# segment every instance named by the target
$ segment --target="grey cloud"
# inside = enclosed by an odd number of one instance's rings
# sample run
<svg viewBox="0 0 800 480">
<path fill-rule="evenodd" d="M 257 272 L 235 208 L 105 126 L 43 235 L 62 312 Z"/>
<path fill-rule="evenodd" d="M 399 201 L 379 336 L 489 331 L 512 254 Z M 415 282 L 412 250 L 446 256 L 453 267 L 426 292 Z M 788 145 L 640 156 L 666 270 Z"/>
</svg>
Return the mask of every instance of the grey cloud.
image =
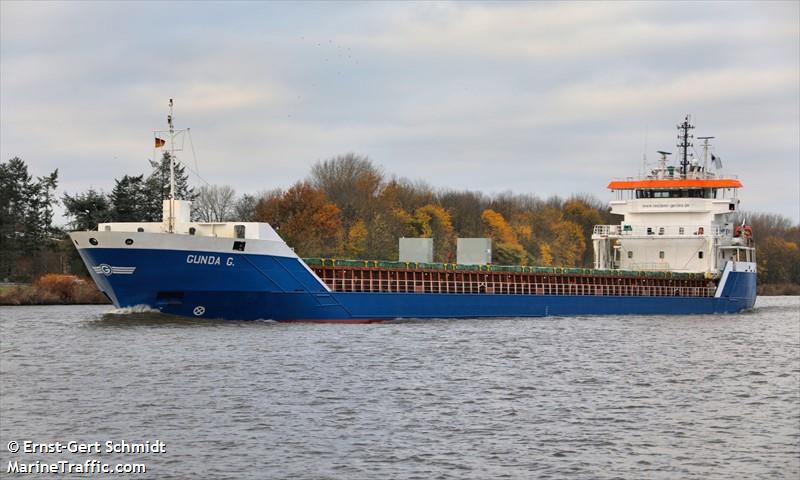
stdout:
<svg viewBox="0 0 800 480">
<path fill-rule="evenodd" d="M 646 131 L 650 156 L 658 148 L 673 148 L 676 124 L 685 113 L 695 113 L 699 130 L 716 136 L 727 167 L 744 179 L 746 208 L 781 212 L 797 219 L 800 104 L 797 3 L 705 3 L 676 6 L 667 3 L 475 4 L 237 4 L 233 7 L 213 4 L 79 4 L 3 4 L 0 29 L 0 156 L 21 155 L 40 173 L 60 167 L 63 187 L 73 192 L 91 186 L 110 189 L 114 177 L 147 170 L 146 159 L 153 155 L 151 129 L 163 127 L 167 97 L 176 98 L 178 125 L 192 127 L 202 175 L 213 183 L 232 184 L 241 192 L 283 187 L 305 176 L 313 161 L 353 150 L 370 156 L 389 172 L 443 187 L 560 194 L 587 192 L 605 199 L 607 179 L 639 172 Z M 774 190 L 788 192 L 775 202 Z"/>
</svg>

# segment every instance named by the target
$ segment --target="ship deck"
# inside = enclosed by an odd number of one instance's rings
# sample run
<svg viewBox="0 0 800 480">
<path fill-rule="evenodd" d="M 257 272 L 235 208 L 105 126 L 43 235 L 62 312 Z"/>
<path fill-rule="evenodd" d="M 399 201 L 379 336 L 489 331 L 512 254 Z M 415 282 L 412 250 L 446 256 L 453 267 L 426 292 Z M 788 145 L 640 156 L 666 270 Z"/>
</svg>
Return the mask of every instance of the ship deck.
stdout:
<svg viewBox="0 0 800 480">
<path fill-rule="evenodd" d="M 532 267 L 526 267 L 530 271 L 503 271 L 481 270 L 468 270 L 460 265 L 448 268 L 421 268 L 415 264 L 393 267 L 379 266 L 377 262 L 361 262 L 363 266 L 357 266 L 357 261 L 347 261 L 347 265 L 329 259 L 328 261 L 307 262 L 316 275 L 334 292 L 417 293 L 499 294 L 528 295 L 629 296 L 655 296 L 714 297 L 717 286 L 715 281 L 696 274 L 687 274 L 672 276 L 651 274 L 667 272 L 620 272 L 610 274 L 605 271 L 585 269 L 549 269 L 550 271 L 537 271 Z"/>
</svg>

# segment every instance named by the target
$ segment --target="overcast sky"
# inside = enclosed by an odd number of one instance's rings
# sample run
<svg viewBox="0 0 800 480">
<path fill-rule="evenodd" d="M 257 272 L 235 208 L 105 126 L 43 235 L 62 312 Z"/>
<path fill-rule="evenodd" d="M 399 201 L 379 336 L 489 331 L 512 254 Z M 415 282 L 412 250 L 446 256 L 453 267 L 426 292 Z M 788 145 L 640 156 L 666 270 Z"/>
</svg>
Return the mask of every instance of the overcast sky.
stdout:
<svg viewBox="0 0 800 480">
<path fill-rule="evenodd" d="M 610 179 L 639 174 L 644 152 L 652 163 L 658 150 L 676 151 L 676 126 L 688 112 L 697 124 L 695 135 L 712 135 L 727 174 L 738 175 L 746 187 L 740 193 L 744 209 L 780 213 L 800 222 L 800 2 L 424 3 L 420 2 L 344 3 L 302 3 L 10 2 L 0 2 L 0 158 L 22 157 L 37 176 L 59 168 L 60 190 L 74 193 L 92 187 L 110 191 L 115 177 L 148 172 L 147 158 L 153 158 L 153 129 L 164 128 L 168 98 L 175 98 L 177 127 L 191 127 L 200 175 L 211 183 L 232 185 L 240 194 L 287 186 L 305 177 L 314 161 L 349 152 L 367 155 L 389 173 L 446 188 L 533 193 L 543 197 L 586 192 L 606 201 L 610 196 L 605 187 Z M 181 158 L 195 168 L 190 149 Z"/>
</svg>

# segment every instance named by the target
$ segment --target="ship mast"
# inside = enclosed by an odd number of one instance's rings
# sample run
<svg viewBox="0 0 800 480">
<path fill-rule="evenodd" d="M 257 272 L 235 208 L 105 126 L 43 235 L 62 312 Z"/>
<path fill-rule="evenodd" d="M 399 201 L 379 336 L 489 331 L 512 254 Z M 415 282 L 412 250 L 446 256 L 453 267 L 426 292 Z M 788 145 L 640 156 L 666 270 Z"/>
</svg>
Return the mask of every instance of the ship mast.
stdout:
<svg viewBox="0 0 800 480">
<path fill-rule="evenodd" d="M 170 163 L 170 179 L 169 208 L 168 231 L 170 233 L 174 233 L 175 215 L 175 207 L 174 203 L 175 199 L 175 183 L 174 136 L 173 113 L 173 99 L 169 98 L 169 109 L 168 122 L 170 138 L 170 147 L 169 151 Z"/>
<path fill-rule="evenodd" d="M 681 151 L 682 156 L 681 161 L 681 174 L 682 178 L 686 178 L 688 171 L 689 160 L 688 159 L 689 154 L 688 149 L 694 145 L 689 141 L 694 137 L 688 132 L 696 127 L 690 124 L 690 116 L 686 115 L 684 122 L 677 126 L 680 133 L 678 136 L 680 142 L 677 146 Z"/>
</svg>

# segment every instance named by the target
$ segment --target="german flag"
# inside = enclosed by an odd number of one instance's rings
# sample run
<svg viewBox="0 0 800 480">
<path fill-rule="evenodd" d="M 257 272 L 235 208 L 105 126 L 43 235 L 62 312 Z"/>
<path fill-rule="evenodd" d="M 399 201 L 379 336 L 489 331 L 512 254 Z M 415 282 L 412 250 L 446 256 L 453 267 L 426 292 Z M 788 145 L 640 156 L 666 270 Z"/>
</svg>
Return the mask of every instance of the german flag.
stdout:
<svg viewBox="0 0 800 480">
<path fill-rule="evenodd" d="M 157 137 L 155 139 L 155 148 L 160 148 L 164 146 L 166 142 L 162 139 Z"/>
</svg>

